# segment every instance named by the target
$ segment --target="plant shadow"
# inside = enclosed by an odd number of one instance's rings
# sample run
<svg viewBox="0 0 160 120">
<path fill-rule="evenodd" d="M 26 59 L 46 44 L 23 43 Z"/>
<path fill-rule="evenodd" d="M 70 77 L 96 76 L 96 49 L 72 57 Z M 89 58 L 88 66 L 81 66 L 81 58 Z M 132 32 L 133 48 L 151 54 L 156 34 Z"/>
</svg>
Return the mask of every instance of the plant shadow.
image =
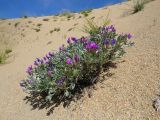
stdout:
<svg viewBox="0 0 160 120">
<path fill-rule="evenodd" d="M 46 114 L 48 116 L 52 114 L 55 108 L 59 106 L 59 105 L 63 105 L 64 108 L 69 106 L 71 102 L 75 102 L 81 99 L 85 95 L 84 92 L 86 90 L 88 94 L 88 97 L 91 97 L 91 91 L 95 88 L 95 84 L 98 82 L 102 82 L 106 79 L 99 80 L 100 74 L 104 72 L 107 72 L 107 77 L 110 77 L 114 74 L 111 74 L 107 71 L 109 71 L 109 68 L 117 68 L 117 64 L 115 63 L 109 62 L 105 64 L 104 64 L 101 71 L 99 70 L 98 70 L 92 74 L 94 74 L 92 78 L 90 78 L 88 79 L 93 79 L 91 84 L 82 82 L 84 83 L 79 82 L 78 85 L 73 93 L 73 97 L 67 99 L 62 96 L 57 96 L 59 97 L 52 98 L 52 102 L 47 102 L 45 101 L 46 93 L 36 94 L 31 94 L 23 99 L 24 100 L 26 104 L 30 104 L 32 107 L 31 111 L 32 110 L 39 109 L 39 110 L 43 109 L 47 109 L 48 110 Z"/>
</svg>

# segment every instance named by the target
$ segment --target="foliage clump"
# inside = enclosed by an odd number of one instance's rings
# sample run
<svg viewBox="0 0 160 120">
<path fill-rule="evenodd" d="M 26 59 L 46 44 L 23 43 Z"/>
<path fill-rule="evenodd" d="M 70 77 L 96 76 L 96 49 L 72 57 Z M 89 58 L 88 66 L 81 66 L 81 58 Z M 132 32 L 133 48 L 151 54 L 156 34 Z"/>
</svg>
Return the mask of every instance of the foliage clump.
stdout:
<svg viewBox="0 0 160 120">
<path fill-rule="evenodd" d="M 90 13 L 92 12 L 92 9 L 88 9 L 88 10 L 81 11 L 80 14 L 83 14 L 86 18 L 89 14 Z"/>
<path fill-rule="evenodd" d="M 75 94 L 80 90 L 81 91 L 85 86 L 92 85 L 99 81 L 96 78 L 102 70 L 103 66 L 107 63 L 111 62 L 123 56 L 125 52 L 125 47 L 133 44 L 127 40 L 133 36 L 130 34 L 120 34 L 116 33 L 116 29 L 113 25 L 109 26 L 103 26 L 99 27 L 95 25 L 90 22 L 89 28 L 88 26 L 85 31 L 89 33 L 89 36 L 79 38 L 71 37 L 67 39 L 68 46 L 62 45 L 56 53 L 50 52 L 42 58 L 38 58 L 34 61 L 34 65 L 29 66 L 27 69 L 28 76 L 26 80 L 21 80 L 20 85 L 23 89 L 23 90 L 32 95 L 34 94 L 45 95 L 45 100 L 50 102 L 54 99 L 60 100 L 65 99 L 65 100 L 73 98 Z"/>
<path fill-rule="evenodd" d="M 4 51 L 0 51 L 0 64 L 4 64 L 9 56 L 8 54 L 13 51 L 11 49 L 7 49 Z"/>
<path fill-rule="evenodd" d="M 144 7 L 145 1 L 143 0 L 134 0 L 133 7 L 133 14 L 138 12 L 142 10 Z"/>
</svg>

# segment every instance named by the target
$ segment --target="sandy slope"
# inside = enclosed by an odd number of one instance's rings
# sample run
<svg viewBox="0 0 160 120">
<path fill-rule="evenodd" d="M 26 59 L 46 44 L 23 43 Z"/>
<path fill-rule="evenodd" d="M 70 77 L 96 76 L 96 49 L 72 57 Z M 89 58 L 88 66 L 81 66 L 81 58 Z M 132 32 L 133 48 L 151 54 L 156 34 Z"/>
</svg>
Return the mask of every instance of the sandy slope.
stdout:
<svg viewBox="0 0 160 120">
<path fill-rule="evenodd" d="M 84 18 L 79 18 L 80 15 L 76 14 L 74 19 L 68 20 L 64 17 L 52 17 L 54 16 L 33 18 L 9 20 L 0 20 L 0 50 L 7 46 L 8 47 L 12 47 L 13 51 L 6 65 L 0 65 L 0 120 L 131 120 L 160 120 L 160 113 L 156 113 L 152 106 L 152 100 L 155 99 L 160 92 L 160 9 L 160 0 L 156 0 L 145 5 L 145 9 L 137 14 L 124 16 L 124 15 L 131 7 L 131 2 L 124 3 L 111 6 L 104 8 L 94 10 L 89 17 L 95 16 L 95 20 L 100 24 L 107 15 L 108 11 L 110 11 L 110 16 L 111 22 L 115 25 L 119 32 L 129 32 L 134 34 L 135 47 L 127 49 L 127 53 L 121 60 L 117 61 L 117 68 L 109 70 L 116 74 L 106 79 L 103 84 L 97 84 L 97 90 L 93 91 L 93 95 L 90 99 L 86 96 L 76 103 L 74 102 L 67 108 L 63 108 L 61 105 L 57 107 L 50 116 L 45 116 L 48 110 L 44 109 L 38 110 L 39 109 L 31 110 L 33 107 L 27 104 L 23 100 L 26 95 L 19 87 L 19 81 L 25 78 L 25 68 L 32 63 L 35 58 L 45 55 L 48 51 L 57 49 L 60 44 L 64 43 L 67 36 L 77 36 L 86 35 L 80 30 L 84 23 Z M 60 27 L 61 31 L 57 32 L 49 33 L 56 27 Z M 39 33 L 32 29 L 37 28 L 37 24 L 41 24 Z M 43 21 L 44 18 L 49 18 L 49 21 Z M 20 23 L 15 28 L 15 25 L 18 22 Z M 73 30 L 69 31 L 67 30 L 73 27 Z M 53 20 L 57 19 L 57 21 Z M 125 62 L 121 61 L 125 60 Z"/>
</svg>

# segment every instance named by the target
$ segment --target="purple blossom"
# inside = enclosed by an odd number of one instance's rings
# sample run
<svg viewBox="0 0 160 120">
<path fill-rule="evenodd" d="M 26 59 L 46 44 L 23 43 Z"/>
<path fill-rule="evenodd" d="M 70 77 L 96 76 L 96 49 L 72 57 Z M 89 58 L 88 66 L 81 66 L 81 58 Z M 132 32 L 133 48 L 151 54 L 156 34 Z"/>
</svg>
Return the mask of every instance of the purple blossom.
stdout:
<svg viewBox="0 0 160 120">
<path fill-rule="evenodd" d="M 78 55 L 76 55 L 78 54 L 74 55 L 74 61 L 77 63 L 79 60 L 80 59 Z"/>
<path fill-rule="evenodd" d="M 70 38 L 68 38 L 67 41 L 68 44 L 72 43 L 71 42 Z"/>
<path fill-rule="evenodd" d="M 48 71 L 47 74 L 49 77 L 52 77 L 53 73 L 52 75 L 52 71 Z"/>
<path fill-rule="evenodd" d="M 116 30 L 113 25 L 109 26 L 106 26 L 106 27 L 102 29 L 102 31 L 107 30 L 105 31 L 109 31 L 109 30 L 113 32 L 116 32 Z"/>
<path fill-rule="evenodd" d="M 66 63 L 66 64 L 71 65 L 73 64 L 73 62 L 71 58 L 67 58 Z"/>
<path fill-rule="evenodd" d="M 33 70 L 32 65 L 28 67 L 26 72 L 30 75 L 31 75 Z"/>
<path fill-rule="evenodd" d="M 112 30 L 112 32 L 116 32 L 116 29 L 114 27 L 110 30 Z"/>
<path fill-rule="evenodd" d="M 91 51 L 94 50 L 94 51 L 98 49 L 99 49 L 99 47 L 96 42 L 92 41 L 90 41 L 90 43 L 89 41 L 85 47 L 86 49 L 90 51 L 91 49 Z"/>
<path fill-rule="evenodd" d="M 47 53 L 45 57 L 48 59 L 50 59 L 50 57 Z"/>
<path fill-rule="evenodd" d="M 50 64 L 50 61 L 48 60 L 44 63 L 46 64 Z"/>
<path fill-rule="evenodd" d="M 60 51 L 64 51 L 64 48 L 65 50 L 64 44 L 60 47 L 59 48 Z"/>
<path fill-rule="evenodd" d="M 41 59 L 37 58 L 36 57 L 37 62 L 41 62 Z"/>
<path fill-rule="evenodd" d="M 109 39 L 107 39 L 103 41 L 104 46 L 105 45 L 109 45 Z"/>
<path fill-rule="evenodd" d="M 56 83 L 58 86 L 62 85 L 65 79 L 65 77 L 60 78 L 62 79 L 56 81 Z"/>
<path fill-rule="evenodd" d="M 42 58 L 40 62 L 42 65 L 44 62 Z"/>
<path fill-rule="evenodd" d="M 132 37 L 132 35 L 130 33 L 127 35 L 128 39 L 131 39 Z"/>
<path fill-rule="evenodd" d="M 87 42 L 89 40 L 87 38 L 83 37 L 81 38 L 81 42 Z"/>
<path fill-rule="evenodd" d="M 33 82 L 33 80 L 27 80 L 29 84 L 32 84 Z"/>
<path fill-rule="evenodd" d="M 34 65 L 37 66 L 39 65 L 37 61 L 34 61 Z"/>
<path fill-rule="evenodd" d="M 116 43 L 116 40 L 114 38 L 111 42 L 111 43 L 113 47 Z"/>
<path fill-rule="evenodd" d="M 50 57 L 54 56 L 54 53 L 49 52 L 48 54 Z"/>
<path fill-rule="evenodd" d="M 25 87 L 24 81 L 21 81 L 20 83 L 20 87 Z"/>
<path fill-rule="evenodd" d="M 43 57 L 44 61 L 47 61 L 47 58 L 45 57 Z"/>
<path fill-rule="evenodd" d="M 103 29 L 101 30 L 106 31 L 110 30 L 111 27 L 109 26 L 104 27 Z"/>
<path fill-rule="evenodd" d="M 113 29 L 115 27 L 112 25 L 108 27 L 110 28 L 108 29 Z"/>
<path fill-rule="evenodd" d="M 71 40 L 75 42 L 73 43 L 77 43 L 78 41 L 78 39 L 74 37 L 71 37 Z"/>
</svg>

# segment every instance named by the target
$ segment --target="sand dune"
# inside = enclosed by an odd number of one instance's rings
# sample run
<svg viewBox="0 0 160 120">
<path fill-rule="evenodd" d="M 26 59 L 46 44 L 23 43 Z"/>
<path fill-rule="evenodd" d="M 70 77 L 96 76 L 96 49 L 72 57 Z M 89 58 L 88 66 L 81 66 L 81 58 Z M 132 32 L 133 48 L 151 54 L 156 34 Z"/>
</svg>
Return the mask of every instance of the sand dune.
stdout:
<svg viewBox="0 0 160 120">
<path fill-rule="evenodd" d="M 144 10 L 141 11 L 135 14 L 127 14 L 131 10 L 132 2 L 127 2 L 93 10 L 88 17 L 93 19 L 99 24 L 103 22 L 106 18 L 108 13 L 112 24 L 117 28 L 118 32 L 131 32 L 134 36 L 133 41 L 135 42 L 135 46 L 127 50 L 127 54 L 121 59 L 117 61 L 117 68 L 109 71 L 115 74 L 111 77 L 107 77 L 103 84 L 101 83 L 96 86 L 97 90 L 93 90 L 93 96 L 89 99 L 87 95 L 80 100 L 71 104 L 68 108 L 65 108 L 61 105 L 55 108 L 52 115 L 48 116 L 46 114 L 49 109 L 38 109 L 32 110 L 32 106 L 25 103 L 24 99 L 26 95 L 19 86 L 20 80 L 25 79 L 26 75 L 25 71 L 27 66 L 33 63 L 35 58 L 43 56 L 49 51 L 53 50 L 57 50 L 60 45 L 66 43 L 66 38 L 70 36 L 81 37 L 87 35 L 81 31 L 81 29 L 85 23 L 85 18 L 80 14 L 76 13 L 73 18 L 67 19 L 65 16 L 61 17 L 57 16 L 35 17 L 14 19 L 0 20 L 0 50 L 6 48 L 12 48 L 13 52 L 10 54 L 10 58 L 8 59 L 6 64 L 0 65 L 0 120 L 131 120 L 160 120 L 160 113 L 157 113 L 152 106 L 152 100 L 156 98 L 159 93 L 160 96 L 160 9 L 160 0 L 156 0 L 146 4 Z M 58 27 L 60 31 L 53 31 Z"/>
</svg>

